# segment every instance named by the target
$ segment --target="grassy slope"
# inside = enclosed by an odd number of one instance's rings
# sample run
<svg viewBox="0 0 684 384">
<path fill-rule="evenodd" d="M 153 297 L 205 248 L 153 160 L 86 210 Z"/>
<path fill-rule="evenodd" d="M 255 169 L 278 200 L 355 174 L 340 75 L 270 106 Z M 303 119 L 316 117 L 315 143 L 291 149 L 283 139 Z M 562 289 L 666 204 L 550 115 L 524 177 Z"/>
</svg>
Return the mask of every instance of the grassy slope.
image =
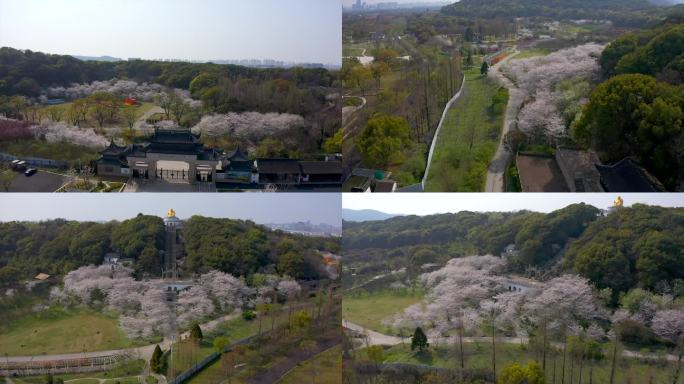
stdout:
<svg viewBox="0 0 684 384">
<path fill-rule="evenodd" d="M 99 383 L 99 379 L 108 379 L 121 378 L 124 380 L 130 380 L 131 377 L 142 374 L 146 364 L 143 359 L 125 361 L 120 363 L 110 370 L 99 372 L 91 372 L 72 374 L 58 374 L 53 377 L 60 378 L 64 380 L 75 380 L 68 383 L 72 384 L 95 384 Z M 45 384 L 45 375 L 33 376 L 17 378 L 13 378 L 14 384 Z M 117 380 L 112 380 L 107 384 L 115 383 Z"/>
<path fill-rule="evenodd" d="M 428 179 L 426 185 L 426 191 L 444 191 L 475 192 L 483 190 L 488 165 L 497 147 L 502 124 L 503 114 L 495 117 L 491 116 L 490 107 L 492 99 L 499 87 L 493 80 L 485 76 L 481 76 L 479 72 L 480 64 L 476 63 L 472 69 L 466 71 L 466 83 L 461 97 L 456 101 L 448 112 L 435 149 Z"/>
<path fill-rule="evenodd" d="M 316 378 L 315 382 L 318 384 L 339 384 L 343 381 L 341 375 L 342 363 L 341 346 L 331 348 L 309 360 L 301 363 L 301 365 L 294 369 L 277 382 L 277 384 L 297 384 L 311 381 L 312 370 L 311 365 L 312 361 L 315 365 Z"/>
<path fill-rule="evenodd" d="M 424 364 L 441 367 L 453 368 L 458 366 L 458 352 L 452 348 L 448 349 L 441 347 L 436 348 L 432 347 L 431 352 L 424 356 L 411 352 L 409 344 L 396 346 L 386 349 L 384 354 L 385 362 L 402 362 L 414 364 Z M 674 364 L 664 366 L 644 363 L 634 359 L 621 359 L 617 367 L 615 383 L 648 383 L 651 375 L 655 379 L 651 382 L 658 383 L 671 382 Z M 535 360 L 534 354 L 522 346 L 510 344 L 497 344 L 497 371 L 510 364 L 516 363 L 525 364 L 531 360 Z M 466 356 L 466 367 L 486 370 L 491 369 L 491 344 L 487 343 L 466 344 L 465 352 Z M 608 383 L 610 372 L 610 360 L 605 359 L 593 368 L 593 383 Z M 559 383 L 562 364 L 562 354 L 556 357 L 556 379 Z M 553 359 L 548 356 L 547 365 L 547 379 L 551 382 L 553 371 Z M 582 375 L 584 382 L 589 382 L 589 365 L 585 362 Z M 570 377 L 570 361 L 568 357 L 565 370 L 566 382 Z M 574 366 L 574 379 L 578 380 L 579 375 L 578 362 Z M 367 359 L 363 349 L 359 354 L 360 358 Z M 679 384 L 684 384 L 684 377 L 680 377 Z"/>
<path fill-rule="evenodd" d="M 529 49 L 526 49 L 521 51 L 512 58 L 510 59 L 513 60 L 517 60 L 530 58 L 535 57 L 544 56 L 548 55 L 551 51 L 547 49 L 539 48 L 533 48 Z"/>
<path fill-rule="evenodd" d="M 47 111 L 51 109 L 57 109 L 62 110 L 63 113 L 67 113 L 66 112 L 72 104 L 72 102 L 68 102 L 52 106 L 45 106 L 40 108 L 40 111 L 44 114 L 44 118 L 49 118 Z M 138 105 L 139 106 L 133 107 L 137 109 L 136 114 L 139 118 L 156 105 L 150 102 L 143 102 Z M 97 126 L 97 122 L 89 116 L 88 117 L 87 125 L 94 127 Z M 124 107 L 122 103 L 122 108 L 131 108 L 125 106 Z M 119 125 L 124 125 L 124 123 L 120 123 Z M 64 119 L 64 115 L 62 118 Z M 115 126 L 118 124 L 114 124 Z"/>
<path fill-rule="evenodd" d="M 81 313 L 59 315 L 58 317 L 42 318 L 28 317 L 14 323 L 7 332 L 0 334 L 0 355 L 32 355 L 82 352 L 84 348 L 88 351 L 105 350 L 129 347 L 133 345 L 132 341 L 128 339 L 118 327 L 116 319 L 109 318 L 99 314 L 80 312 Z"/>
<path fill-rule="evenodd" d="M 89 161 L 98 157 L 98 151 L 85 147 L 63 142 L 59 143 L 50 143 L 45 141 L 35 140 L 20 140 L 22 141 L 0 142 L 0 152 L 8 153 L 17 156 L 37 157 L 51 159 L 61 161 L 72 161 L 76 162 L 79 160 L 86 165 Z"/>
<path fill-rule="evenodd" d="M 354 323 L 379 332 L 385 332 L 390 331 L 389 327 L 382 322 L 397 313 L 421 300 L 421 296 L 401 296 L 383 292 L 381 293 L 374 293 L 367 296 L 357 297 L 344 297 L 342 307 L 343 318 Z"/>
</svg>

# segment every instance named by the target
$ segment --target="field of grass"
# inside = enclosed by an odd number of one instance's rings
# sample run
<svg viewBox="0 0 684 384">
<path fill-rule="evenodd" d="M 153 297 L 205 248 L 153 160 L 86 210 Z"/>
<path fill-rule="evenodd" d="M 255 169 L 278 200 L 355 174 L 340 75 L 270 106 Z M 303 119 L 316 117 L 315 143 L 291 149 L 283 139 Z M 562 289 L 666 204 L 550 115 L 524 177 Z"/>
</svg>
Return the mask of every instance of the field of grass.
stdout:
<svg viewBox="0 0 684 384">
<path fill-rule="evenodd" d="M 551 51 L 547 49 L 539 48 L 530 48 L 532 49 L 528 49 L 522 50 L 517 54 L 513 57 L 510 59 L 513 60 L 524 59 L 548 55 Z"/>
<path fill-rule="evenodd" d="M 454 347 L 447 348 L 443 346 L 435 347 L 430 347 L 427 353 L 418 353 L 410 350 L 410 343 L 386 348 L 384 352 L 384 363 L 399 362 L 414 364 L 422 364 L 447 368 L 454 368 L 459 367 L 459 354 Z M 615 383 L 671 383 L 673 373 L 675 368 L 674 364 L 648 363 L 634 359 L 621 358 L 618 362 L 615 379 Z M 534 353 L 525 346 L 509 344 L 497 344 L 497 371 L 513 363 L 525 364 L 529 361 L 535 360 L 539 362 Z M 480 370 L 484 371 L 491 370 L 491 343 L 469 343 L 464 345 L 465 361 L 466 369 Z M 593 383 L 608 383 L 610 374 L 610 360 L 606 358 L 596 364 L 593 369 Z M 552 382 L 554 359 L 556 368 L 556 381 L 560 383 L 560 374 L 563 362 L 562 354 L 547 357 L 546 375 L 548 382 Z M 582 373 L 583 382 L 589 382 L 589 364 L 584 361 Z M 571 362 L 567 357 L 565 371 L 566 381 L 570 378 Z M 579 376 L 579 362 L 574 362 L 573 367 L 575 382 Z M 358 358 L 367 359 L 366 349 L 358 351 Z M 684 375 L 677 383 L 684 384 Z M 605 346 L 606 352 L 610 348 Z"/>
<path fill-rule="evenodd" d="M 279 384 L 297 384 L 307 382 L 311 380 L 312 371 L 316 373 L 314 381 L 318 384 L 339 384 L 343 381 L 341 375 L 342 363 L 341 346 L 338 345 L 320 354 L 309 360 L 302 363 L 296 368 L 291 371 L 276 383 Z M 312 362 L 315 369 L 311 367 Z"/>
<path fill-rule="evenodd" d="M 138 384 L 139 382 L 138 378 L 136 377 L 125 377 L 121 378 L 109 379 L 102 382 L 102 384 Z"/>
<path fill-rule="evenodd" d="M 383 321 L 389 319 L 395 314 L 412 305 L 421 301 L 421 295 L 399 295 L 388 292 L 378 292 L 356 297 L 344 297 L 342 307 L 342 313 L 344 319 L 373 330 L 384 333 L 394 333 Z"/>
<path fill-rule="evenodd" d="M 133 346 L 134 342 L 128 339 L 118 327 L 117 320 L 94 312 L 84 312 L 66 313 L 58 312 L 41 318 L 30 316 L 16 321 L 4 332 L 0 336 L 0 355 L 37 355 L 63 353 L 76 353 L 84 351 L 92 351 L 124 348 Z"/>
<path fill-rule="evenodd" d="M 371 43 L 360 43 L 356 44 L 343 44 L 343 57 L 357 57 L 362 55 L 363 49 L 366 49 L 366 55 L 370 55 L 369 49 L 371 48 Z"/>
<path fill-rule="evenodd" d="M 487 171 L 487 167 L 497 147 L 503 121 L 503 111 L 496 114 L 492 112 L 492 99 L 500 87 L 489 77 L 480 75 L 479 66 L 476 62 L 474 68 L 466 71 L 466 82 L 460 98 L 454 103 L 448 112 L 437 142 L 426 184 L 426 190 L 444 192 L 456 191 L 461 192 L 477 192 L 483 190 Z"/>
<path fill-rule="evenodd" d="M 210 337 L 219 335 L 227 337 L 233 342 L 255 335 L 259 332 L 259 320 L 255 319 L 250 321 L 244 320 L 242 317 L 221 323 L 211 332 Z M 287 322 L 288 314 L 285 310 L 283 312 L 277 315 L 274 324 L 276 327 L 281 324 Z M 265 332 L 271 329 L 271 317 L 267 316 L 262 319 L 262 332 Z"/>
<path fill-rule="evenodd" d="M 83 384 L 95 384 L 99 383 L 99 379 L 106 379 L 113 382 L 117 380 L 109 380 L 119 378 L 129 378 L 141 374 L 146 364 L 145 360 L 128 360 L 120 363 L 108 371 L 71 374 L 62 374 L 54 375 L 55 378 L 60 378 L 70 383 Z M 15 384 L 45 384 L 45 376 L 28 376 L 30 377 L 14 378 Z"/>
<path fill-rule="evenodd" d="M 63 114 L 62 119 L 64 119 L 64 115 L 69 108 L 72 104 L 72 102 L 68 102 L 61 104 L 41 107 L 39 111 L 43 114 L 44 118 L 49 118 L 48 110 L 54 109 L 61 110 Z M 141 102 L 138 106 L 132 107 L 125 107 L 122 103 L 122 108 L 136 108 L 136 116 L 139 118 L 156 105 L 150 102 Z M 97 122 L 88 117 L 86 125 L 93 127 L 97 126 Z M 120 125 L 125 125 L 122 123 L 118 124 L 108 124 L 113 126 Z"/>
<path fill-rule="evenodd" d="M 77 379 L 68 383 L 72 384 L 99 384 L 100 381 L 96 379 L 86 378 L 84 379 Z"/>
<path fill-rule="evenodd" d="M 26 156 L 29 157 L 36 157 L 69 162 L 87 164 L 98 157 L 99 153 L 95 150 L 89 148 L 68 143 L 52 143 L 41 140 L 23 140 L 19 141 L 8 141 L 0 142 L 0 152 L 8 153 L 20 157 Z"/>
</svg>

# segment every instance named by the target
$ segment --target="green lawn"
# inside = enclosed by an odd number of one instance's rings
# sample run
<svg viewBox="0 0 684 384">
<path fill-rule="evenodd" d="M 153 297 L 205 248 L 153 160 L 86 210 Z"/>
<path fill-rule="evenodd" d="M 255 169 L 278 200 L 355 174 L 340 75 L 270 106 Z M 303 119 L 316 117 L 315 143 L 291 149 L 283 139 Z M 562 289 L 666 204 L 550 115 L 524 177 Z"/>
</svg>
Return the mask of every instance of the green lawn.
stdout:
<svg viewBox="0 0 684 384">
<path fill-rule="evenodd" d="M 370 55 L 370 49 L 372 48 L 372 44 L 368 43 L 359 43 L 355 44 L 343 44 L 343 57 L 356 57 L 361 56 L 364 48 L 366 49 L 366 55 Z"/>
<path fill-rule="evenodd" d="M 505 104 L 499 113 L 494 113 L 492 109 L 492 99 L 500 87 L 494 80 L 479 73 L 479 66 L 476 62 L 475 68 L 466 71 L 466 82 L 460 98 L 454 103 L 448 112 L 439 136 L 437 142 L 426 184 L 426 191 L 448 192 L 452 191 L 465 192 L 477 192 L 483 190 L 486 178 L 487 167 L 496 150 L 502 126 Z"/>
<path fill-rule="evenodd" d="M 398 295 L 388 292 L 379 292 L 357 297 L 344 297 L 342 307 L 343 318 L 354 323 L 379 332 L 386 332 L 393 333 L 391 329 L 387 325 L 383 324 L 383 320 L 389 319 L 395 314 L 399 313 L 404 309 L 420 301 L 421 295 Z"/>
<path fill-rule="evenodd" d="M 115 367 L 108 371 L 80 373 L 74 374 L 58 374 L 53 377 L 60 378 L 66 381 L 70 384 L 95 384 L 99 383 L 99 379 L 107 379 L 108 382 L 114 383 L 120 378 L 127 380 L 126 384 L 133 384 L 130 380 L 131 377 L 142 374 L 146 363 L 144 360 L 129 360 L 117 364 Z M 13 379 L 16 384 L 45 384 L 45 376 L 31 376 Z M 134 380 L 137 384 L 137 379 Z"/>
<path fill-rule="evenodd" d="M 99 384 L 100 381 L 96 379 L 86 378 L 84 379 L 76 379 L 72 381 L 69 381 L 69 384 Z"/>
<path fill-rule="evenodd" d="M 342 366 L 341 346 L 337 346 L 329 349 L 311 359 L 301 363 L 299 366 L 291 371 L 280 380 L 275 383 L 280 384 L 297 384 L 311 381 L 312 373 L 315 372 L 316 384 L 338 384 L 342 382 L 341 372 Z M 312 362 L 314 365 L 314 369 L 312 369 Z"/>
<path fill-rule="evenodd" d="M 459 353 L 454 347 L 447 348 L 443 346 L 429 348 L 429 352 L 421 354 L 410 350 L 410 343 L 386 348 L 384 352 L 384 362 L 400 362 L 414 364 L 424 364 L 438 367 L 453 368 L 459 367 Z M 615 383 L 671 383 L 672 374 L 674 370 L 674 364 L 651 363 L 647 364 L 639 360 L 622 358 L 618 363 L 616 371 Z M 539 359 L 525 346 L 510 344 L 497 344 L 497 371 L 508 365 L 515 363 L 525 364 L 529 361 Z M 491 370 L 491 343 L 467 343 L 464 348 L 465 363 L 466 369 Z M 610 372 L 610 359 L 603 359 L 593 369 L 593 383 L 608 383 Z M 563 357 L 561 353 L 553 356 L 548 355 L 546 374 L 548 382 L 552 382 L 554 359 L 556 366 L 556 379 L 559 383 Z M 589 382 L 589 366 L 585 361 L 582 374 L 584 382 Z M 574 379 L 578 381 L 579 373 L 579 362 L 573 363 Z M 566 382 L 570 375 L 570 359 L 567 358 L 565 370 Z M 366 349 L 361 349 L 356 355 L 361 359 L 367 359 Z M 684 384 L 684 374 L 677 383 Z M 604 345 L 606 351 L 610 348 Z"/>
<path fill-rule="evenodd" d="M 548 55 L 551 51 L 551 50 L 540 48 L 530 48 L 532 49 L 528 49 L 522 50 L 517 54 L 513 57 L 510 59 L 513 60 L 524 59 Z"/>
<path fill-rule="evenodd" d="M 7 331 L 0 334 L 0 355 L 35 355 L 65 353 L 75 353 L 84 351 L 92 351 L 125 348 L 133 345 L 132 341 L 128 339 L 118 327 L 117 320 L 92 312 L 79 312 L 71 314 L 58 312 L 41 318 L 30 316 L 14 322 Z"/>
<path fill-rule="evenodd" d="M 20 157 L 24 156 L 45 158 L 60 161 L 65 161 L 75 163 L 80 162 L 83 164 L 87 164 L 99 156 L 99 152 L 90 148 L 63 142 L 57 143 L 52 143 L 42 140 L 37 140 L 33 139 L 8 142 L 10 141 L 0 142 L 0 152 L 8 153 Z"/>
<path fill-rule="evenodd" d="M 102 384 L 136 384 L 140 383 L 137 377 L 125 377 L 121 378 L 118 378 L 105 380 Z"/>
</svg>

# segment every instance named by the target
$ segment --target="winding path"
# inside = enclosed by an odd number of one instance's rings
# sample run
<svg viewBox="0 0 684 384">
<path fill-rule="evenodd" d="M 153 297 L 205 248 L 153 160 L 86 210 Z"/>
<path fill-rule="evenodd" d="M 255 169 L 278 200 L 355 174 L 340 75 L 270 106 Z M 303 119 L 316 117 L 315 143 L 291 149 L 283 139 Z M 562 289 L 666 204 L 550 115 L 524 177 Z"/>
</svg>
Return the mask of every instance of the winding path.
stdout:
<svg viewBox="0 0 684 384">
<path fill-rule="evenodd" d="M 146 123 L 146 120 L 152 116 L 157 113 L 164 113 L 164 110 L 160 107 L 155 105 L 154 107 L 153 107 L 142 115 L 134 124 L 133 128 L 137 131 L 143 131 L 142 125 Z"/>
<path fill-rule="evenodd" d="M 356 113 L 365 107 L 367 103 L 367 99 L 362 96 L 355 96 L 349 95 L 347 96 L 343 96 L 343 98 L 357 98 L 362 100 L 362 104 L 359 106 L 351 106 L 342 108 L 342 124 L 343 140 L 346 140 L 354 131 L 354 123 L 356 119 Z"/>
<path fill-rule="evenodd" d="M 398 337 L 380 333 L 343 319 L 342 324 L 343 328 L 362 334 L 366 337 L 366 345 L 370 346 L 375 345 L 386 345 L 391 346 L 400 344 L 404 341 Z M 622 353 L 623 357 L 631 358 L 652 359 L 661 359 L 655 354 L 643 353 L 624 349 Z M 528 337 L 496 337 L 497 343 L 515 344 L 520 345 L 529 343 Z M 456 335 L 451 337 L 428 338 L 429 344 L 454 344 L 458 342 Z M 480 337 L 462 337 L 463 343 L 490 343 L 493 338 L 486 336 Z M 678 361 L 678 356 L 668 353 L 665 357 L 668 361 L 673 362 Z M 558 348 L 563 348 L 565 343 L 553 342 L 552 345 Z M 409 337 L 404 340 L 410 340 Z"/>
<path fill-rule="evenodd" d="M 501 67 L 513 57 L 520 52 L 515 47 L 512 53 L 495 65 L 490 69 L 489 76 L 496 78 L 500 84 L 509 90 L 509 99 L 497 150 L 488 167 L 488 171 L 486 177 L 485 192 L 504 192 L 505 188 L 504 175 L 513 155 L 506 147 L 504 143 L 504 138 L 516 122 L 518 112 L 524 99 L 524 92 L 509 80 L 501 71 Z"/>
</svg>

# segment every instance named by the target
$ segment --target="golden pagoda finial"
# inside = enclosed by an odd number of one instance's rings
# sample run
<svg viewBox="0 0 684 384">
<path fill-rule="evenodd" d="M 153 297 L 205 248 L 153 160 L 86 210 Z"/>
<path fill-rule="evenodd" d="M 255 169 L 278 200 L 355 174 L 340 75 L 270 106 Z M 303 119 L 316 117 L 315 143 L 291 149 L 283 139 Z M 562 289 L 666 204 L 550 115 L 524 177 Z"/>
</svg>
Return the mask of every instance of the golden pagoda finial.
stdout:
<svg viewBox="0 0 684 384">
<path fill-rule="evenodd" d="M 624 202 L 622 198 L 619 195 L 614 201 L 614 207 L 618 208 L 619 207 L 623 207 Z"/>
<path fill-rule="evenodd" d="M 174 208 L 173 210 L 172 208 L 167 211 L 167 217 L 169 218 L 176 217 L 176 212 L 175 214 Z"/>
</svg>

